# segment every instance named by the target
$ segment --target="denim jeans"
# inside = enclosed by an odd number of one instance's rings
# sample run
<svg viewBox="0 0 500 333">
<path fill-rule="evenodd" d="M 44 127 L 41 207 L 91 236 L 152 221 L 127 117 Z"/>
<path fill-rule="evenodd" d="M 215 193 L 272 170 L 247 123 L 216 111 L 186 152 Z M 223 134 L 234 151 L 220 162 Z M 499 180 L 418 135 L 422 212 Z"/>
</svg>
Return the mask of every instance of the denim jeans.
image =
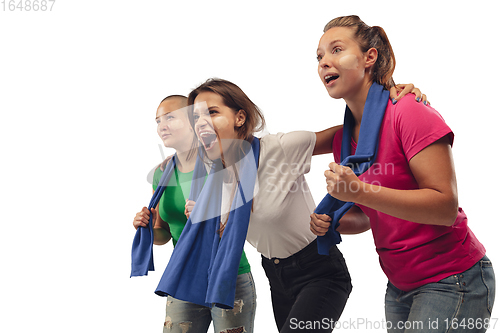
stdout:
<svg viewBox="0 0 500 333">
<path fill-rule="evenodd" d="M 491 261 L 486 256 L 472 267 L 462 273 L 453 275 L 434 283 L 430 283 L 408 292 L 401 291 L 389 282 L 386 293 L 385 302 L 385 308 L 388 332 L 392 333 L 429 332 L 435 333 L 446 332 L 485 332 L 488 327 L 495 296 L 495 277 Z"/>
<path fill-rule="evenodd" d="M 342 313 L 352 288 L 351 281 L 343 256 L 336 246 L 331 247 L 329 256 L 318 254 L 316 240 L 301 251 L 285 259 L 275 258 L 268 259 L 262 256 L 262 264 L 270 283 L 273 308 L 276 324 L 280 332 L 331 332 Z"/>
<path fill-rule="evenodd" d="M 163 333 L 200 333 L 208 331 L 211 321 L 213 321 L 214 329 L 214 333 L 225 332 L 253 332 L 256 304 L 256 295 L 254 282 L 251 272 L 238 275 L 234 307 L 233 309 L 223 309 L 215 306 L 211 308 L 176 299 L 170 296 L 167 297 L 166 315 Z"/>
</svg>

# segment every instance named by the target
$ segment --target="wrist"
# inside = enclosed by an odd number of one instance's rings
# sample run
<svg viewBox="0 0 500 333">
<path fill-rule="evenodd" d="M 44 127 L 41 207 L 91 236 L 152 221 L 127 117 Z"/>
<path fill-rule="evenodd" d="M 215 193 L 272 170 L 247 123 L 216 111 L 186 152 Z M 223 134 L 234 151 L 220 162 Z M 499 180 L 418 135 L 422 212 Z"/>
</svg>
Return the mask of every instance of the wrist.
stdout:
<svg viewBox="0 0 500 333">
<path fill-rule="evenodd" d="M 355 194 L 354 200 L 351 202 L 365 206 L 370 206 L 370 202 L 377 193 L 380 192 L 381 187 L 371 184 L 360 181 L 359 184 L 359 190 L 356 191 Z"/>
</svg>

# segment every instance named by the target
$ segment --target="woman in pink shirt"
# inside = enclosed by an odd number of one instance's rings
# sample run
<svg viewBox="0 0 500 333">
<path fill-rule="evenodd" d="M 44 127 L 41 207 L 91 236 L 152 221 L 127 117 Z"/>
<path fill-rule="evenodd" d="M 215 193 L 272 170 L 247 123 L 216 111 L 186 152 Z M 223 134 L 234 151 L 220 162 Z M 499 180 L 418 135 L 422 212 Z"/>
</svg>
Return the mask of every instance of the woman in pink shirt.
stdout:
<svg viewBox="0 0 500 333">
<path fill-rule="evenodd" d="M 333 142 L 334 160 L 325 173 L 328 193 L 334 198 L 356 204 L 341 220 L 337 231 L 344 233 L 362 232 L 371 228 L 382 268 L 389 280 L 385 300 L 387 327 L 389 332 L 443 332 L 452 331 L 483 332 L 488 328 L 495 294 L 495 279 L 491 262 L 485 255 L 485 249 L 468 227 L 466 214 L 458 205 L 457 189 L 452 154 L 453 133 L 436 110 L 405 95 L 397 104 L 387 102 L 380 127 L 378 147 L 373 165 L 358 177 L 349 167 L 340 165 L 342 131 L 337 132 Z M 338 99 L 343 97 L 354 119 L 351 138 L 351 155 L 356 151 L 363 116 L 372 84 L 378 84 L 388 90 L 395 65 L 395 58 L 384 30 L 379 27 L 369 27 L 356 16 L 335 18 L 326 25 L 318 47 L 318 72 L 330 97 Z M 312 214 L 311 229 L 318 236 L 324 235 L 330 226 L 331 219 L 326 215 Z"/>
</svg>

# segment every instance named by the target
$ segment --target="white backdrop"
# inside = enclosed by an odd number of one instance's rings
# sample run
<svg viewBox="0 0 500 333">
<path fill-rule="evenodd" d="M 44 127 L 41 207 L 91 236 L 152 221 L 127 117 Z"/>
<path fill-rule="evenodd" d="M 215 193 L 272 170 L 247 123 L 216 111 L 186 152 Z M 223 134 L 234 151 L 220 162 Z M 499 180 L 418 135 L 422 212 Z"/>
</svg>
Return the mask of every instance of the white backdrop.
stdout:
<svg viewBox="0 0 500 333">
<path fill-rule="evenodd" d="M 413 83 L 421 89 L 455 132 L 454 152 L 461 205 L 468 215 L 470 226 L 498 268 L 500 260 L 497 180 L 495 168 L 500 161 L 497 151 L 498 91 L 498 13 L 496 1 L 434 1 L 404 2 L 382 1 L 304 1 L 298 5 L 290 1 L 126 1 L 56 1 L 51 11 L 9 11 L 7 2 L 0 10 L 0 87 L 1 201 L 3 228 L 0 246 L 2 269 L 0 331 L 7 332 L 49 331 L 54 332 L 161 332 L 166 300 L 153 293 L 173 248 L 170 244 L 155 248 L 156 270 L 147 277 L 130 279 L 130 248 L 135 231 L 131 222 L 136 212 L 150 201 L 151 187 L 145 176 L 161 159 L 154 115 L 161 98 L 171 94 L 185 94 L 209 77 L 225 78 L 239 85 L 264 112 L 270 133 L 298 130 L 318 131 L 342 122 L 344 102 L 330 99 L 317 76 L 316 47 L 325 24 L 335 16 L 357 14 L 369 25 L 380 25 L 387 31 L 398 61 L 394 75 L 396 83 Z M 341 246 L 355 286 L 342 317 L 343 332 L 356 330 L 379 332 L 384 319 L 383 298 L 387 281 L 379 266 L 370 232 L 356 236 L 345 236 Z M 268 283 L 260 265 L 260 256 L 248 243 L 246 249 L 257 285 L 258 301 L 255 332 L 275 332 Z M 326 194 L 323 173 L 332 156 L 314 157 L 313 167 L 307 178 L 317 203 Z M 499 306 L 495 307 L 492 318 L 500 318 Z"/>
</svg>

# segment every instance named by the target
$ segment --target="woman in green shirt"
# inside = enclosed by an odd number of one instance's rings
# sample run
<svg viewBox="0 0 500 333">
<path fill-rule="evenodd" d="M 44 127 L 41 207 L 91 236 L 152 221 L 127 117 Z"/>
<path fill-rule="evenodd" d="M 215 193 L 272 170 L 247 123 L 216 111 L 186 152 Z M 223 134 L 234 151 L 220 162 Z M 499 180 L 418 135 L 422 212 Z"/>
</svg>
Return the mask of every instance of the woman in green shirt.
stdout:
<svg viewBox="0 0 500 333">
<path fill-rule="evenodd" d="M 173 173 L 156 209 L 151 209 L 154 216 L 154 244 L 163 245 L 171 239 L 175 247 L 187 220 L 186 200 L 189 196 L 196 159 L 197 140 L 187 117 L 187 98 L 179 95 L 173 95 L 164 99 L 160 104 L 156 112 L 157 131 L 165 146 L 176 150 L 176 164 Z M 207 332 L 212 320 L 214 324 L 214 332 L 220 332 L 233 328 L 243 328 L 248 332 L 253 332 L 253 324 L 255 316 L 256 298 L 254 283 L 250 270 L 250 266 L 244 252 L 243 252 L 239 267 L 234 308 L 229 310 L 216 307 L 210 308 L 168 296 L 164 328 L 164 332 L 183 332 L 188 328 L 194 332 Z M 146 227 L 149 222 L 149 210 L 145 207 L 136 215 L 133 222 L 135 228 Z M 169 158 L 155 170 L 153 182 L 153 193 L 157 187 L 165 166 L 171 160 Z"/>
</svg>

